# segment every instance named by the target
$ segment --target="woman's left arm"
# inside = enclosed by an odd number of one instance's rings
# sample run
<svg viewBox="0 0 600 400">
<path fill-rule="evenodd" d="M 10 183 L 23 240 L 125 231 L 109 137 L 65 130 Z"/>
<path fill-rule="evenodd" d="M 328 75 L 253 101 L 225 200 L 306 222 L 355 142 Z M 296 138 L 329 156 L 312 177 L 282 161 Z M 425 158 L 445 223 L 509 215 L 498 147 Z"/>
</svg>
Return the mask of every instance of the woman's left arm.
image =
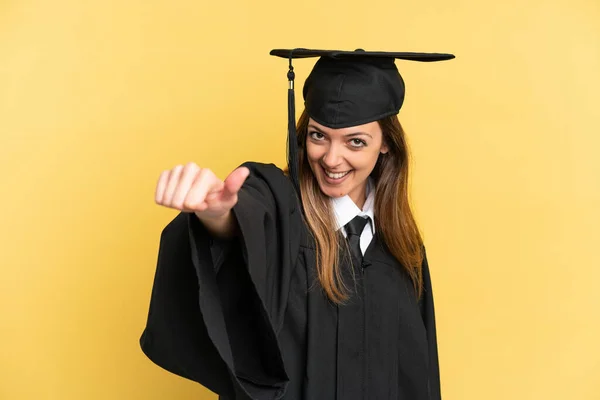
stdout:
<svg viewBox="0 0 600 400">
<path fill-rule="evenodd" d="M 424 249 L 424 253 L 422 266 L 423 282 L 423 294 L 420 302 L 422 318 L 426 329 L 429 355 L 429 392 L 431 400 L 441 400 L 440 368 L 439 364 L 436 327 L 435 311 L 431 278 L 427 257 Z"/>
</svg>

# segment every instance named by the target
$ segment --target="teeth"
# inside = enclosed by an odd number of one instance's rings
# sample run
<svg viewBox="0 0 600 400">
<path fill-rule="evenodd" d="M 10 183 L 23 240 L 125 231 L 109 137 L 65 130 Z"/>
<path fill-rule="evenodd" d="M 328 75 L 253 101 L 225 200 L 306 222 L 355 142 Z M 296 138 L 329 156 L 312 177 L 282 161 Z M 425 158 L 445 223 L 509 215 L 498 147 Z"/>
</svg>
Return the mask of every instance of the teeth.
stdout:
<svg viewBox="0 0 600 400">
<path fill-rule="evenodd" d="M 341 173 L 332 173 L 328 171 L 325 171 L 328 176 L 333 179 L 339 179 L 343 177 L 349 173 L 349 171 Z"/>
</svg>

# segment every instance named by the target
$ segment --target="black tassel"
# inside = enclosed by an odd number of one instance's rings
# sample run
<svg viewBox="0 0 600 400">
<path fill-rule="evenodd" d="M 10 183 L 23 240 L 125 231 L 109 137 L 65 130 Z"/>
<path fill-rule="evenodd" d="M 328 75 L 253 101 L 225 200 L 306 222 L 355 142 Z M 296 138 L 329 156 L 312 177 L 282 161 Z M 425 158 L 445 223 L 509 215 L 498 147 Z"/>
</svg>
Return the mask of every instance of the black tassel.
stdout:
<svg viewBox="0 0 600 400">
<path fill-rule="evenodd" d="M 287 158 L 289 174 L 293 185 L 299 197 L 300 196 L 300 192 L 298 172 L 299 167 L 298 158 L 298 142 L 296 129 L 295 112 L 295 104 L 294 83 L 295 75 L 292 64 L 292 53 L 290 53 L 289 64 L 289 70 L 287 75 L 289 83 L 288 96 L 288 136 L 287 143 L 288 151 Z"/>
</svg>

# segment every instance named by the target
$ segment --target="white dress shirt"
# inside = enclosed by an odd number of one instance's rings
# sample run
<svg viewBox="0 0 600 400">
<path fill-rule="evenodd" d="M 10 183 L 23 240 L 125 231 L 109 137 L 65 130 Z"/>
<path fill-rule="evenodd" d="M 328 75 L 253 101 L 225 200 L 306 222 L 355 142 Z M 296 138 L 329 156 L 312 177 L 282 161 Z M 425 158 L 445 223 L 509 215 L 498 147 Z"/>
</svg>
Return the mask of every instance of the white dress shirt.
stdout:
<svg viewBox="0 0 600 400">
<path fill-rule="evenodd" d="M 358 215 L 365 217 L 369 216 L 370 220 L 365 226 L 360 237 L 360 245 L 362 253 L 364 254 L 374 235 L 375 231 L 374 210 L 375 192 L 373 183 L 371 178 L 369 178 L 367 184 L 366 192 L 367 196 L 365 203 L 362 210 L 354 203 L 348 195 L 336 198 L 332 198 L 332 201 L 336 223 L 336 230 L 340 229 Z M 342 233 L 346 237 L 345 229 L 342 229 Z"/>
</svg>

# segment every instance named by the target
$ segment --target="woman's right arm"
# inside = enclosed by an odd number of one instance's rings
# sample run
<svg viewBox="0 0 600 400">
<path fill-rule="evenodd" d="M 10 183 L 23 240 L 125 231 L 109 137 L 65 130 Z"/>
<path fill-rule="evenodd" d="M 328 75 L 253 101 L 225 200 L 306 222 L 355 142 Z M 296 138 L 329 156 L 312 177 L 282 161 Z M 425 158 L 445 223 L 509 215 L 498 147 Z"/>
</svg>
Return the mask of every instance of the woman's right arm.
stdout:
<svg viewBox="0 0 600 400">
<path fill-rule="evenodd" d="M 156 203 L 182 211 L 162 231 L 154 282 L 152 288 L 147 322 L 139 342 L 145 354 L 158 365 L 176 374 L 198 382 L 224 397 L 233 398 L 236 393 L 245 392 L 245 398 L 280 398 L 289 382 L 277 336 L 286 308 L 291 278 L 298 258 L 301 217 L 297 209 L 297 198 L 290 182 L 276 166 L 249 162 L 236 169 L 222 182 L 208 169 L 203 169 L 194 164 L 181 165 L 162 173 L 156 189 Z"/>
</svg>

